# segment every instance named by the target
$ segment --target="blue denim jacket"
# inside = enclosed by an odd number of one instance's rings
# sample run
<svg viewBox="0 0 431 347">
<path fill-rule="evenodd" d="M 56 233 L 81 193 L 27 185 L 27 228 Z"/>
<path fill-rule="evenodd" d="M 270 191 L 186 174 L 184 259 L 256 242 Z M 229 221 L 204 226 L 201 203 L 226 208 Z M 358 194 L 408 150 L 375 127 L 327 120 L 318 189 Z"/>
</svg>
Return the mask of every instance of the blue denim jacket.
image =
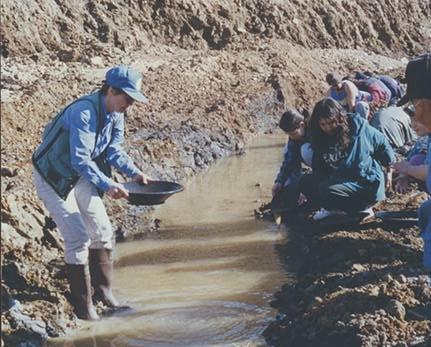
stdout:
<svg viewBox="0 0 431 347">
<path fill-rule="evenodd" d="M 107 191 L 111 186 L 115 185 L 114 181 L 101 172 L 97 164 L 92 160 L 101 155 L 106 149 L 106 159 L 109 164 L 130 177 L 137 174 L 140 170 L 136 167 L 131 159 L 122 148 L 124 137 L 124 114 L 115 112 L 107 114 L 106 109 L 106 99 L 103 95 L 101 105 L 102 124 L 101 131 L 96 144 L 96 110 L 84 102 L 78 102 L 68 108 L 63 116 L 63 128 L 69 131 L 71 165 L 79 174 L 102 190 Z"/>
<path fill-rule="evenodd" d="M 323 153 L 318 150 L 314 153 L 312 166 L 313 172 L 321 176 L 332 176 L 349 180 L 353 180 L 372 183 L 378 181 L 379 185 L 375 198 L 376 202 L 385 198 L 385 178 L 382 166 L 388 166 L 396 161 L 395 154 L 386 137 L 376 129 L 369 125 L 367 121 L 358 114 L 348 114 L 351 132 L 351 142 L 347 155 L 341 162 L 337 169 L 331 170 L 323 159 Z"/>
<path fill-rule="evenodd" d="M 124 136 L 124 115 L 120 113 L 106 113 L 106 99 L 99 93 L 94 93 L 81 98 L 69 105 L 61 112 L 55 118 L 46 128 L 43 136 L 43 140 L 34 153 L 32 158 L 34 166 L 43 177 L 64 200 L 80 176 L 92 183 L 102 192 L 117 184 L 99 167 L 101 157 L 108 163 L 129 176 L 137 174 L 139 170 L 122 148 Z"/>
</svg>

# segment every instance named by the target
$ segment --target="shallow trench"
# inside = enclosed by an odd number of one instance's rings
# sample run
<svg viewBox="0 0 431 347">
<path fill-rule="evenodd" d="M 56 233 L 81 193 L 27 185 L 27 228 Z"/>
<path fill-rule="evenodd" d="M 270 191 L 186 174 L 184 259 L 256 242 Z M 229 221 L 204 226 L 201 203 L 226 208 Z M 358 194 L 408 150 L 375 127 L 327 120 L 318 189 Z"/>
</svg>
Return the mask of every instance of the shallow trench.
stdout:
<svg viewBox="0 0 431 347">
<path fill-rule="evenodd" d="M 161 219 L 160 232 L 150 234 L 143 239 L 119 244 L 116 249 L 116 263 L 114 288 L 117 296 L 133 307 L 133 312 L 126 315 L 106 318 L 99 322 L 91 323 L 84 322 L 79 329 L 65 339 L 49 341 L 48 346 L 110 346 L 188 346 L 258 346 L 267 345 L 260 335 L 277 313 L 269 306 L 273 296 L 288 279 L 280 263 L 275 246 L 285 242 L 285 232 L 273 224 L 255 219 L 252 211 L 264 200 L 269 200 L 273 180 L 281 159 L 285 137 L 274 135 L 267 135 L 255 139 L 250 145 L 245 156 L 225 158 L 215 165 L 206 173 L 196 176 L 187 185 L 185 191 L 169 199 L 166 204 L 156 209 L 154 217 Z"/>
</svg>

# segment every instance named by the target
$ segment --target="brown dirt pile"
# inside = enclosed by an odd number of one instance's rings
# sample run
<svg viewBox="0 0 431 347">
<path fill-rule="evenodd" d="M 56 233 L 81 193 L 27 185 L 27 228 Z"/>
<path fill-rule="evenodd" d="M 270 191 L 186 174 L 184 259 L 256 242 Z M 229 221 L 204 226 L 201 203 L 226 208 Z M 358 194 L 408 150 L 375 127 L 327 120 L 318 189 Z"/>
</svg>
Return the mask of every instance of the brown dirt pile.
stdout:
<svg viewBox="0 0 431 347">
<path fill-rule="evenodd" d="M 148 44 L 156 42 L 188 49 L 217 49 L 228 48 L 233 44 L 243 45 L 268 39 L 279 38 L 305 48 L 365 48 L 374 52 L 391 54 L 400 52 L 413 53 L 428 48 L 422 38 L 429 36 L 430 24 L 425 21 L 429 16 L 429 2 L 423 0 L 387 2 L 368 0 L 355 3 L 340 0 L 314 1 L 270 1 L 262 2 L 257 0 L 215 1 L 208 3 L 204 1 L 153 0 L 132 2 L 124 1 L 88 1 L 84 3 L 69 1 L 19 3 L 7 1 L 2 3 L 3 22 L 2 29 L 3 54 L 45 56 L 66 61 L 82 61 L 101 51 L 116 55 L 118 51 L 128 51 L 147 48 Z"/>
<path fill-rule="evenodd" d="M 323 226 L 313 223 L 289 223 L 289 240 L 286 246 L 279 248 L 280 259 L 296 277 L 292 284 L 286 285 L 277 295 L 273 305 L 279 309 L 281 313 L 278 318 L 265 332 L 268 341 L 275 346 L 428 346 L 431 341 L 431 324 L 429 320 L 431 307 L 431 288 L 428 277 L 421 264 L 422 250 L 423 245 L 414 222 L 382 222 L 378 220 L 370 224 L 335 227 Z M 378 208 L 385 210 L 398 210 L 417 207 L 427 195 L 423 194 L 407 204 L 405 197 L 398 195 L 391 196 L 390 202 L 383 203 Z"/>
<path fill-rule="evenodd" d="M 276 126 L 280 110 L 287 105 L 309 107 L 322 96 L 325 89 L 324 76 L 331 69 L 343 73 L 363 69 L 374 71 L 402 70 L 406 62 L 394 59 L 425 51 L 431 44 L 430 4 L 426 1 L 409 1 L 383 2 L 364 0 L 353 3 L 337 0 L 317 2 L 313 1 L 187 1 L 174 0 L 126 1 L 88 1 L 84 3 L 66 0 L 46 2 L 27 1 L 21 2 L 5 1 L 1 3 L 2 22 L 0 44 L 2 57 L 1 92 L 2 135 L 1 164 L 2 268 L 2 295 L 5 311 L 16 299 L 21 304 L 2 314 L 2 334 L 10 342 L 22 339 L 36 343 L 45 337 L 64 334 L 73 323 L 61 261 L 63 245 L 57 230 L 51 228 L 45 217 L 46 213 L 36 197 L 31 181 L 30 155 L 39 141 L 43 127 L 56 111 L 66 103 L 98 86 L 106 68 L 117 63 L 131 64 L 145 74 L 144 90 L 150 99 L 148 106 L 134 106 L 127 118 L 126 147 L 142 168 L 155 177 L 181 180 L 206 168 L 218 158 L 242 149 L 249 135 L 270 130 Z M 152 224 L 137 216 L 137 209 L 115 201 L 109 205 L 116 226 L 128 233 L 148 231 Z"/>
</svg>

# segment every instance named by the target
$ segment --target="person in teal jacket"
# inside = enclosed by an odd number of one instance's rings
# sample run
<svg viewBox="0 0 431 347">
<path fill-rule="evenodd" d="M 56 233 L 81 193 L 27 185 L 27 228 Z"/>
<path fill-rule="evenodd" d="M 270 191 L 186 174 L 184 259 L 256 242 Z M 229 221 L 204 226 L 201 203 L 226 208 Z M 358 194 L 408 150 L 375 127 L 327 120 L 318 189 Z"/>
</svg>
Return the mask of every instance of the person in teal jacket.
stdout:
<svg viewBox="0 0 431 347">
<path fill-rule="evenodd" d="M 376 129 L 370 126 L 367 121 L 358 114 L 347 114 L 343 107 L 332 98 L 328 97 L 318 102 L 314 108 L 309 125 L 313 152 L 312 173 L 303 177 L 300 183 L 301 201 L 310 200 L 322 209 L 313 215 L 314 220 L 320 220 L 338 214 L 354 213 L 361 212 L 366 217 L 373 216 L 372 205 L 385 198 L 385 177 L 386 179 L 386 187 L 390 187 L 392 182 L 392 170 L 389 166 L 395 162 L 395 155 L 385 136 Z M 382 167 L 386 167 L 387 173 L 386 177 Z"/>
<path fill-rule="evenodd" d="M 73 102 L 56 115 L 44 131 L 42 142 L 33 153 L 32 159 L 34 167 L 33 177 L 37 193 L 57 225 L 64 239 L 65 251 L 66 274 L 70 286 L 72 301 L 77 316 L 82 319 L 95 320 L 99 318 L 93 306 L 93 298 L 113 309 L 124 308 L 117 301 L 112 292 L 113 259 L 112 255 L 115 239 L 111 224 L 101 197 L 103 193 L 114 199 L 127 198 L 129 193 L 123 186 L 112 179 L 110 173 L 111 166 L 138 182 L 145 184 L 150 180 L 133 162 L 123 149 L 124 133 L 124 113 L 135 101 L 146 102 L 146 98 L 140 91 L 142 78 L 141 74 L 125 66 L 117 66 L 106 72 L 106 78 L 100 90 L 92 94 L 84 96 Z M 94 297 L 92 298 L 91 285 L 94 289 Z"/>
</svg>

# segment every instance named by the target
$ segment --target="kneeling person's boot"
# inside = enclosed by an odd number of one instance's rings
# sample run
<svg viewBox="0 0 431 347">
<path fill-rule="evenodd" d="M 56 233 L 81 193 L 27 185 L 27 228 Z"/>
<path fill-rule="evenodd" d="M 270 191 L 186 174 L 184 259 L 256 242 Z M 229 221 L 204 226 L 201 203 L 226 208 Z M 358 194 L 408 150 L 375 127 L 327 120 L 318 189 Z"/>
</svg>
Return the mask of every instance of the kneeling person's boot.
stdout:
<svg viewBox="0 0 431 347">
<path fill-rule="evenodd" d="M 75 264 L 66 264 L 66 272 L 68 281 L 70 286 L 73 307 L 74 305 L 75 312 L 78 318 L 86 320 L 96 320 L 100 319 L 93 305 L 91 291 L 91 287 L 89 270 L 87 265 Z"/>
<path fill-rule="evenodd" d="M 111 256 L 112 250 L 106 249 L 89 249 L 89 259 L 91 278 L 91 283 L 94 289 L 94 301 L 100 301 L 106 306 L 115 310 L 123 310 L 130 309 L 130 306 L 122 305 L 117 301 L 112 292 L 113 263 Z"/>
</svg>

